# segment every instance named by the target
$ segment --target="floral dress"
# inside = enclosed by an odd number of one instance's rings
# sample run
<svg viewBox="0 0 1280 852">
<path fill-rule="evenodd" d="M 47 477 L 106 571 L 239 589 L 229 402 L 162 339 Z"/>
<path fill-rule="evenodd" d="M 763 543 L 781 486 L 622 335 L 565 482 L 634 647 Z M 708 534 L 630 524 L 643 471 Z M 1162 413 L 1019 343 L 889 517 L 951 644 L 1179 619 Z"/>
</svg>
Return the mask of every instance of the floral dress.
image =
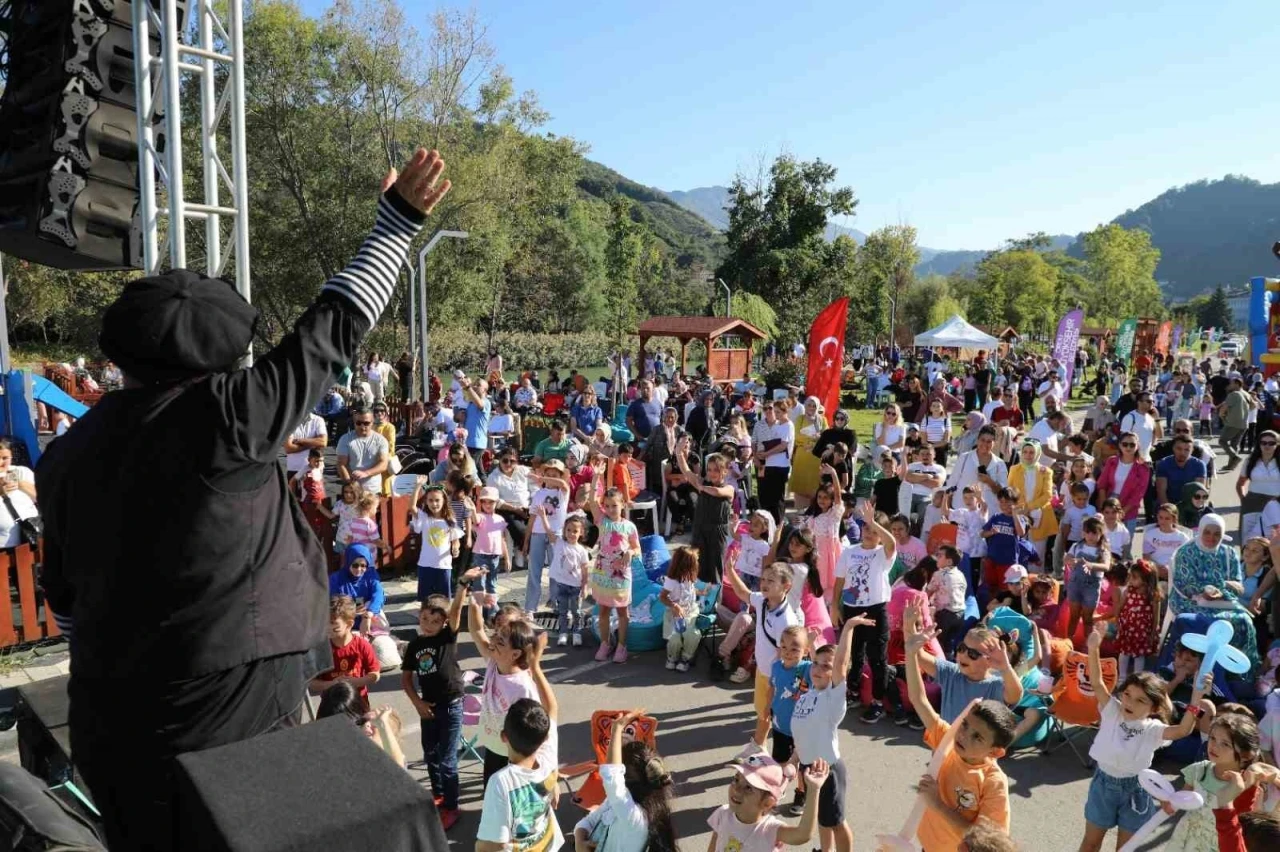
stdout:
<svg viewBox="0 0 1280 852">
<path fill-rule="evenodd" d="M 629 606 L 631 601 L 632 555 L 641 551 L 637 527 L 629 520 L 614 521 L 604 517 L 600 524 L 598 557 L 589 575 L 593 598 L 598 605 L 610 607 Z"/>
<path fill-rule="evenodd" d="M 1137 593 L 1127 592 L 1118 617 L 1117 653 L 1133 656 L 1146 656 L 1156 653 L 1154 638 L 1155 616 L 1153 604 L 1149 598 Z"/>
<path fill-rule="evenodd" d="M 1212 765 L 1208 760 L 1187 765 L 1181 772 L 1187 789 L 1200 793 L 1204 798 L 1206 804 L 1199 809 L 1183 812 L 1168 843 L 1162 847 L 1163 852 L 1217 852 L 1219 845 L 1213 809 L 1217 807 L 1218 793 L 1226 783 L 1215 776 Z M 1257 787 L 1252 787 L 1240 795 L 1233 804 L 1238 812 L 1251 810 L 1257 795 Z"/>
<path fill-rule="evenodd" d="M 1233 627 L 1233 638 L 1231 644 L 1249 658 L 1252 667 L 1247 677 L 1252 678 L 1260 665 L 1256 634 L 1251 615 L 1243 606 L 1227 609 L 1202 606 L 1193 599 L 1207 585 L 1215 586 L 1222 592 L 1223 600 L 1238 602 L 1235 594 L 1225 586 L 1227 581 L 1243 582 L 1243 574 L 1238 553 L 1229 545 L 1220 545 L 1212 552 L 1203 551 L 1197 542 L 1191 542 L 1178 549 L 1174 555 L 1169 605 L 1175 615 L 1193 613 L 1229 621 Z"/>
</svg>

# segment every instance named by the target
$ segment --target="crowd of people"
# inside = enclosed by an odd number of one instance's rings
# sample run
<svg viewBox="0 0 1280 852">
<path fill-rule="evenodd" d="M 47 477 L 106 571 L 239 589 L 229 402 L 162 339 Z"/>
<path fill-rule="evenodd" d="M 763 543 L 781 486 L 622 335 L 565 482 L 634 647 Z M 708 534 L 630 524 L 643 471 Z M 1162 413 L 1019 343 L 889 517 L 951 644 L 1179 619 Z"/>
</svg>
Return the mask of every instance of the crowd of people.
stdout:
<svg viewBox="0 0 1280 852">
<path fill-rule="evenodd" d="M 1064 365 L 1044 357 L 905 360 L 859 349 L 867 405 L 883 405 L 880 421 L 860 440 L 844 410 L 829 412 L 801 390 L 669 374 L 671 363 L 649 357 L 632 379 L 630 358 L 615 357 L 612 378 L 524 374 L 508 385 L 494 352 L 481 379 L 455 370 L 451 386 L 389 418 L 385 380 L 345 401 L 353 426 L 337 447 L 342 491 L 331 512 L 343 566 L 332 582 L 334 668 L 312 684 L 331 705 L 332 684 L 345 684 L 340 705 L 361 714 L 376 740 L 384 723 L 359 700 L 388 662 L 402 666 L 402 685 L 421 718 L 423 756 L 446 828 L 459 818 L 457 766 L 464 682 L 456 648 L 463 612 L 486 667 L 479 676 L 486 793 L 477 849 L 557 848 L 563 840 L 554 817 L 556 699 L 539 665 L 546 644 L 577 647 L 597 640 L 596 660 L 627 663 L 633 584 L 644 576 L 645 541 L 671 523 L 669 564 L 659 582 L 666 669 L 687 673 L 710 624 L 722 628 L 710 675 L 752 685 L 757 725 L 743 750 L 724 806 L 710 817 L 714 850 L 810 843 L 826 851 L 851 849 L 838 731 L 849 709 L 867 726 L 884 720 L 922 732 L 938 766 L 918 786 L 925 809 L 915 837 L 927 849 L 1007 849 L 1012 806 L 998 760 L 1007 750 L 1045 745 L 1056 708 L 1080 697 L 1065 685 L 1086 669 L 1098 729 L 1081 848 L 1098 850 L 1112 827 L 1123 845 L 1158 806 L 1136 781 L 1161 746 L 1185 763 L 1185 786 L 1204 794 L 1205 807 L 1182 817 L 1170 849 L 1261 848 L 1277 839 L 1275 741 L 1280 735 L 1280 693 L 1275 693 L 1280 607 L 1273 564 L 1280 555 L 1280 438 L 1270 426 L 1276 387 L 1247 364 L 1170 358 L 1133 366 L 1079 360 L 1070 383 Z M 611 761 L 601 769 L 608 800 L 574 830 L 579 850 L 675 849 L 667 802 L 677 792 L 653 746 L 627 737 L 638 711 L 619 717 Z M 413 480 L 411 527 L 422 539 L 418 561 L 419 634 L 400 655 L 387 643 L 371 549 L 380 546 L 372 509 L 390 489 L 396 441 L 427 447 L 435 468 Z M 1202 633 L 1213 620 L 1226 620 L 1249 671 L 1198 678 L 1202 655 L 1181 637 Z M 324 499 L 305 486 L 325 442 L 323 403 L 286 445 L 302 500 Z M 1240 525 L 1231 531 L 1208 499 L 1213 480 L 1232 475 L 1242 500 Z M 546 437 L 522 447 L 517 417 L 541 413 L 548 399 L 555 402 Z M 496 575 L 517 566 L 527 573 L 522 600 L 498 601 Z M 1064 408 L 1072 397 L 1090 403 L 1080 424 Z M 554 613 L 548 633 L 536 627 L 544 600 Z M 773 814 L 777 809 L 801 818 L 793 827 Z"/>
</svg>

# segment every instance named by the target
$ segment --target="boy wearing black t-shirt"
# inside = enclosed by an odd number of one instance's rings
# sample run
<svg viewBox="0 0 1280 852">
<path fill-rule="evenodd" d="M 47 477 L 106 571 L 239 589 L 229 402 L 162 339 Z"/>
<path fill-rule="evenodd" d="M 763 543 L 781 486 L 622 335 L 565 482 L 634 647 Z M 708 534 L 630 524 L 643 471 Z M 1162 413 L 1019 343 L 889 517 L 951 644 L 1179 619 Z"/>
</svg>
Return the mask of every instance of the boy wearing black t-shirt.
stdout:
<svg viewBox="0 0 1280 852">
<path fill-rule="evenodd" d="M 419 714 L 423 753 L 442 825 L 447 830 L 458 820 L 460 813 L 458 805 L 459 785 L 457 756 L 461 741 L 464 685 L 457 659 L 457 638 L 463 605 L 469 596 L 460 590 L 451 603 L 443 595 L 433 595 L 421 604 L 419 619 L 420 635 L 410 641 L 403 656 L 401 684 Z M 462 581 L 465 586 L 485 569 L 475 568 L 463 575 Z M 414 686 L 414 674 L 418 677 L 418 692 Z"/>
</svg>

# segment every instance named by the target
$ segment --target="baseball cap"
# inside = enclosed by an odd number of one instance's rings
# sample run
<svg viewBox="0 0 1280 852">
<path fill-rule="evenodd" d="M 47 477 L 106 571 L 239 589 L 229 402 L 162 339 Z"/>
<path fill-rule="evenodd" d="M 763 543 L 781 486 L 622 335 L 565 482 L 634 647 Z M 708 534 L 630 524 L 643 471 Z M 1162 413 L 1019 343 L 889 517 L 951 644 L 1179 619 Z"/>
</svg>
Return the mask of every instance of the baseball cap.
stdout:
<svg viewBox="0 0 1280 852">
<path fill-rule="evenodd" d="M 558 459 L 551 459 L 544 462 L 543 467 L 553 469 L 563 473 L 567 472 L 567 469 L 564 463 Z"/>
<path fill-rule="evenodd" d="M 790 776 L 784 767 L 767 754 L 753 754 L 739 763 L 731 764 L 748 784 L 781 800 L 784 795 Z"/>
<path fill-rule="evenodd" d="M 1025 567 L 1021 565 L 1016 564 L 1009 567 L 1006 571 L 1004 577 L 1004 583 L 1009 584 L 1020 582 L 1028 577 L 1028 573 Z"/>
<path fill-rule="evenodd" d="M 479 493 L 479 501 L 483 501 L 490 500 L 495 502 L 499 500 L 499 492 L 497 488 L 493 487 L 483 487 Z"/>
<path fill-rule="evenodd" d="M 455 369 L 453 372 L 453 377 L 456 379 L 461 379 L 465 377 L 464 371 L 460 369 Z"/>
</svg>

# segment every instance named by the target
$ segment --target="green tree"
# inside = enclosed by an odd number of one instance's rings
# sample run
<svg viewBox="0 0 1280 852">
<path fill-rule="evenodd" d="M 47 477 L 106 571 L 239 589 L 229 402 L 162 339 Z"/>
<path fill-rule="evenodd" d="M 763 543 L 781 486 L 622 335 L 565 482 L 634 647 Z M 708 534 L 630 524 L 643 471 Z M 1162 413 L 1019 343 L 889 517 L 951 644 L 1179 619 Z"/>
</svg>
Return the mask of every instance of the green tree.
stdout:
<svg viewBox="0 0 1280 852">
<path fill-rule="evenodd" d="M 872 337 L 889 331 L 890 300 L 898 301 L 897 322 L 901 336 L 904 322 L 901 299 L 909 291 L 915 279 L 914 268 L 919 262 L 915 228 L 907 225 L 881 227 L 870 234 L 858 251 L 851 301 L 852 321 L 862 336 Z"/>
<path fill-rule="evenodd" d="M 633 219 L 633 203 L 624 197 L 616 195 L 611 202 L 605 258 L 606 277 L 605 298 L 608 325 L 606 330 L 616 335 L 620 346 L 624 335 L 634 333 L 637 321 L 637 279 L 645 248 L 642 230 Z"/>
<path fill-rule="evenodd" d="M 1204 328 L 1229 329 L 1233 324 L 1229 303 L 1223 286 L 1219 284 L 1199 308 L 1197 314 L 1197 323 Z"/>
<path fill-rule="evenodd" d="M 778 338 L 777 314 L 770 305 L 758 295 L 750 293 L 737 294 L 733 299 L 732 315 L 749 323 L 767 334 L 770 339 Z"/>
<path fill-rule="evenodd" d="M 827 244 L 823 236 L 830 217 L 853 214 L 856 204 L 852 188 L 835 188 L 836 169 L 820 160 L 801 161 L 784 154 L 772 162 L 767 181 L 762 178 L 750 183 L 740 174 L 729 189 L 729 226 L 726 236 L 727 256 L 715 273 L 738 291 L 757 294 L 778 311 L 779 332 L 789 338 L 802 335 L 818 309 L 837 296 L 848 294 L 852 285 L 850 257 L 856 255 L 856 246 Z"/>
<path fill-rule="evenodd" d="M 966 316 L 966 308 L 952 293 L 950 281 L 944 276 L 931 275 L 915 282 L 903 295 L 899 313 L 899 320 L 909 328 L 913 335 L 937 326 L 955 314 Z"/>
<path fill-rule="evenodd" d="M 1083 236 L 1085 269 L 1080 302 L 1094 322 L 1113 323 L 1129 317 L 1147 316 L 1159 317 L 1164 310 L 1159 286 L 1153 276 L 1161 253 L 1153 247 L 1148 232 L 1138 229 L 1127 229 L 1115 224 L 1100 226 Z"/>
</svg>

